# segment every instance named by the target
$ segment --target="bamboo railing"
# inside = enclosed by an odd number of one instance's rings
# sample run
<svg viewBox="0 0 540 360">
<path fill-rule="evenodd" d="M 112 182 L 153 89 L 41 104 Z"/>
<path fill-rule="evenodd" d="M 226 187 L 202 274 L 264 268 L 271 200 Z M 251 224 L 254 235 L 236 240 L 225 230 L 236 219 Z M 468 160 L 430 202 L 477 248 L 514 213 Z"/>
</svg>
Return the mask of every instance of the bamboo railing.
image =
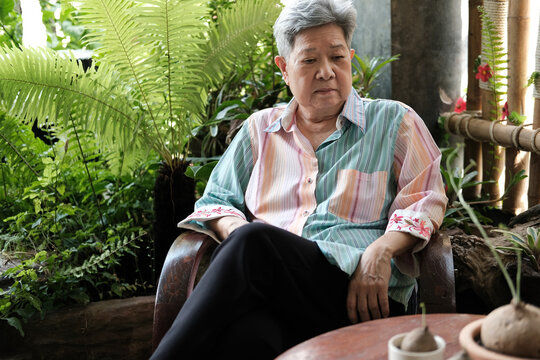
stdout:
<svg viewBox="0 0 540 360">
<path fill-rule="evenodd" d="M 503 101 L 497 103 L 492 89 L 486 83 L 476 79 L 473 72 L 475 60 L 481 53 L 482 62 L 486 62 L 485 51 L 482 47 L 480 17 L 477 7 L 482 4 L 488 15 L 496 25 L 496 31 L 506 38 L 505 42 L 508 56 L 508 84 L 506 101 L 508 105 L 508 113 L 525 114 L 526 103 L 527 67 L 528 43 L 530 23 L 530 0 L 469 0 L 469 46 L 467 106 L 468 111 L 460 114 L 454 113 L 441 114 L 446 118 L 445 127 L 447 132 L 462 136 L 465 140 L 464 160 L 468 164 L 472 159 L 477 165 L 478 174 L 475 180 L 495 180 L 494 184 L 486 184 L 469 189 L 463 194 L 470 200 L 478 198 L 481 194 L 495 202 L 501 195 L 498 182 L 504 168 L 506 185 L 514 175 L 523 170 L 530 175 L 528 179 L 522 180 L 512 187 L 501 205 L 505 211 L 516 213 L 526 208 L 522 200 L 528 190 L 528 207 L 540 204 L 540 81 L 536 80 L 534 95 L 535 99 L 534 116 L 532 124 L 517 126 L 502 120 L 502 116 L 493 119 L 493 113 L 500 115 Z M 540 27 L 536 52 L 536 71 L 540 73 Z"/>
</svg>

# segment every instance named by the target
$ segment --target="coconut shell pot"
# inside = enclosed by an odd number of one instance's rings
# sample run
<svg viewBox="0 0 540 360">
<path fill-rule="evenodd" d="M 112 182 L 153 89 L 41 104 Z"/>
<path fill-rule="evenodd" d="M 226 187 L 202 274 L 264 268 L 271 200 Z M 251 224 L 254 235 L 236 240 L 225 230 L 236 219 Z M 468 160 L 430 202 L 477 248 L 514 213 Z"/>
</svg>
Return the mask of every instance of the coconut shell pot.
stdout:
<svg viewBox="0 0 540 360">
<path fill-rule="evenodd" d="M 479 319 L 468 324 L 462 329 L 459 335 L 459 341 L 461 346 L 467 353 L 471 360 L 533 360 L 535 359 L 518 357 L 506 355 L 492 351 L 484 347 L 479 343 L 480 337 L 480 332 L 484 319 Z"/>
</svg>

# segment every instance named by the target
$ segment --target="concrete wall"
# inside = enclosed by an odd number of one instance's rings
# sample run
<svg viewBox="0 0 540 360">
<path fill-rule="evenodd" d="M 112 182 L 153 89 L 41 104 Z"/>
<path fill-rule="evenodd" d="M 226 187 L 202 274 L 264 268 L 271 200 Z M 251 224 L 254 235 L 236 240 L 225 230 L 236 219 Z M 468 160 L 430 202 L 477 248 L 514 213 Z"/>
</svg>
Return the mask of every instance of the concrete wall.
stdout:
<svg viewBox="0 0 540 360">
<path fill-rule="evenodd" d="M 468 22 L 468 14 L 462 14 L 468 7 L 462 7 L 462 0 L 443 1 L 423 0 L 391 0 L 392 26 L 392 52 L 401 54 L 400 60 L 392 63 L 392 98 L 406 103 L 413 107 L 424 120 L 436 139 L 441 135 L 437 125 L 438 116 L 442 110 L 449 110 L 440 100 L 439 89 L 443 89 L 452 99 L 456 99 L 463 92 L 461 80 L 467 66 L 467 42 L 463 35 L 463 27 L 462 18 Z"/>
<path fill-rule="evenodd" d="M 424 120 L 435 137 L 439 136 L 437 121 L 440 112 L 448 110 L 440 100 L 439 88 L 443 89 L 451 98 L 456 99 L 463 93 L 462 76 L 466 72 L 467 40 L 464 35 L 462 19 L 467 20 L 467 14 L 461 13 L 467 10 L 467 0 L 353 0 L 358 12 L 358 23 L 353 40 L 353 47 L 360 56 L 382 56 L 386 58 L 399 53 L 401 58 L 385 68 L 379 79 L 377 87 L 371 94 L 373 97 L 390 98 L 404 102 L 413 107 Z"/>
<path fill-rule="evenodd" d="M 367 56 L 370 57 L 381 56 L 387 58 L 391 56 L 391 0 L 352 0 L 358 12 L 357 23 L 358 23 L 353 40 L 353 47 L 358 55 L 363 58 Z M 371 93 L 372 97 L 383 98 L 390 98 L 392 94 L 391 75 L 391 66 L 386 66 L 378 80 L 376 88 Z"/>
</svg>

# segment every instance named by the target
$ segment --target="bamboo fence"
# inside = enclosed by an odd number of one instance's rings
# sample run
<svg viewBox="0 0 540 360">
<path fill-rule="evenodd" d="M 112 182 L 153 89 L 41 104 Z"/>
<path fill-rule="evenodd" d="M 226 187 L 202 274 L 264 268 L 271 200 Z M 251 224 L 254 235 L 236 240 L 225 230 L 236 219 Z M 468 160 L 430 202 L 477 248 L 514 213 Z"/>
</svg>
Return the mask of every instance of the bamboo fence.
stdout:
<svg viewBox="0 0 540 360">
<path fill-rule="evenodd" d="M 467 163 L 472 160 L 477 164 L 478 175 L 475 180 L 495 180 L 495 184 L 486 184 L 468 189 L 464 194 L 470 200 L 478 198 L 481 194 L 487 197 L 495 203 L 501 195 L 498 183 L 504 168 L 507 185 L 512 176 L 522 170 L 529 174 L 528 180 L 522 180 L 510 190 L 502 205 L 504 210 L 515 213 L 526 208 L 521 200 L 528 190 L 528 207 L 540 204 L 540 81 L 536 79 L 534 93 L 535 103 L 532 129 L 506 123 L 500 115 L 494 119 L 493 113 L 500 114 L 504 101 L 494 102 L 495 96 L 488 83 L 476 80 L 473 70 L 476 58 L 481 54 L 482 63 L 486 63 L 486 50 L 483 46 L 480 16 L 477 7 L 483 5 L 486 12 L 495 25 L 495 29 L 504 41 L 508 56 L 508 73 L 507 95 L 508 113 L 516 112 L 521 115 L 525 113 L 527 74 L 527 48 L 530 24 L 530 0 L 469 0 L 469 43 L 467 111 L 461 114 L 455 113 L 441 114 L 446 118 L 445 127 L 447 132 L 465 137 L 465 145 L 464 159 Z M 536 71 L 540 73 L 540 26 L 536 53 Z"/>
</svg>

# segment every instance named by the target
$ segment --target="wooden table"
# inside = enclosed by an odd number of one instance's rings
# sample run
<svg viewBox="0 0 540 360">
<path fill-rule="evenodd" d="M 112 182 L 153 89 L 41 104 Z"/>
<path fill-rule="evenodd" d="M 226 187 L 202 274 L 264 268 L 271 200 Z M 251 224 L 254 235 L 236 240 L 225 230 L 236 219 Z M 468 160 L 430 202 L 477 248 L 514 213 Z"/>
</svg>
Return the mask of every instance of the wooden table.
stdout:
<svg viewBox="0 0 540 360">
<path fill-rule="evenodd" d="M 371 321 L 342 328 L 320 335 L 304 342 L 288 350 L 279 356 L 276 360 L 339 359 L 343 360 L 348 359 L 376 360 L 387 359 L 387 342 L 392 336 L 421 326 L 421 315 L 408 315 Z M 461 350 L 458 340 L 460 330 L 469 323 L 483 317 L 483 315 L 459 314 L 427 314 L 427 323 L 431 332 L 444 338 L 446 342 L 445 358 L 451 357 Z"/>
</svg>

